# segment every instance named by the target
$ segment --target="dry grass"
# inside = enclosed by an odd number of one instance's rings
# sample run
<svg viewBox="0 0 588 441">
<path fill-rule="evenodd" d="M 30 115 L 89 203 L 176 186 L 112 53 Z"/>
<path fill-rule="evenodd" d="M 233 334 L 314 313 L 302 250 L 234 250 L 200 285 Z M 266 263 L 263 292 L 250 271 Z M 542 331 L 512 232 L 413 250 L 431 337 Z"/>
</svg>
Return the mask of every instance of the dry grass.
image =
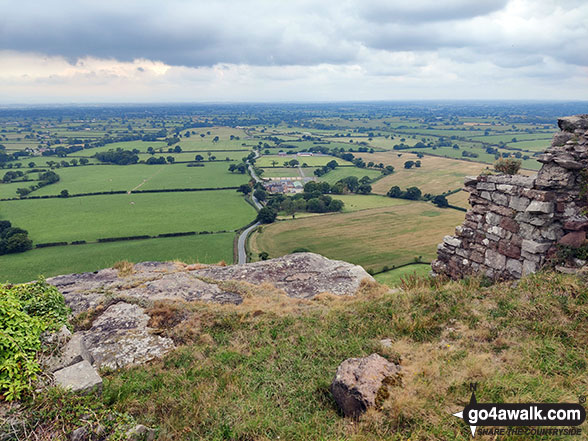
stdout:
<svg viewBox="0 0 588 441">
<path fill-rule="evenodd" d="M 381 208 L 350 213 L 332 214 L 278 222 L 264 227 L 261 232 L 257 231 L 253 233 L 249 241 L 251 252 L 254 256 L 263 251 L 268 252 L 271 258 L 291 253 L 294 249 L 302 247 L 330 258 L 343 260 L 361 265 L 366 269 L 381 270 L 384 265 L 390 267 L 411 262 L 420 255 L 425 263 L 435 258 L 437 245 L 441 242 L 444 236 L 462 222 L 465 213 L 448 209 L 440 209 L 428 203 L 420 202 L 413 202 L 400 206 Z"/>
<path fill-rule="evenodd" d="M 134 267 L 134 263 L 124 260 L 123 261 L 119 261 L 114 264 L 112 267 L 118 271 L 118 277 L 126 277 L 131 275 L 135 273 Z"/>
</svg>

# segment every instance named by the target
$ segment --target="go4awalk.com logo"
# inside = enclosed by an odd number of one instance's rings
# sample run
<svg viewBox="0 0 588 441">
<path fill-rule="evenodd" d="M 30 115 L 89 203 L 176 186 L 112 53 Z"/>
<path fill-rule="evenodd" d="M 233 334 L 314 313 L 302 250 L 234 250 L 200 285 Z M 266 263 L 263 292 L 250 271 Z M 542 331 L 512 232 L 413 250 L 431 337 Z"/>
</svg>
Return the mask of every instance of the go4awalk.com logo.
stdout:
<svg viewBox="0 0 588 441">
<path fill-rule="evenodd" d="M 463 419 L 466 424 L 470 426 L 472 437 L 477 435 L 538 435 L 542 436 L 555 435 L 580 435 L 582 430 L 579 426 L 586 420 L 586 412 L 582 404 L 586 401 L 584 396 L 579 399 L 580 403 L 478 403 L 475 396 L 476 384 L 471 384 L 472 395 L 469 404 L 460 412 L 452 415 Z"/>
</svg>

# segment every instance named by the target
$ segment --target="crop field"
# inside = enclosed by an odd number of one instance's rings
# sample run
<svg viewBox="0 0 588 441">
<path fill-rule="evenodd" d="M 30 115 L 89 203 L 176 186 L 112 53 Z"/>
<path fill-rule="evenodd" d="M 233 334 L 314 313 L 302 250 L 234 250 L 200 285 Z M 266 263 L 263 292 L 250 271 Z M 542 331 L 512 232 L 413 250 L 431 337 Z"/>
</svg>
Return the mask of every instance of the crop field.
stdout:
<svg viewBox="0 0 588 441">
<path fill-rule="evenodd" d="M 431 261 L 436 255 L 437 244 L 463 220 L 465 213 L 450 209 L 441 209 L 424 202 L 413 202 L 403 205 L 359 211 L 350 213 L 332 214 L 282 221 L 263 227 L 253 234 L 249 242 L 252 255 L 256 256 L 263 251 L 268 252 L 271 257 L 277 257 L 301 248 L 324 255 L 330 258 L 343 260 L 361 265 L 367 269 L 380 271 L 384 265 L 390 267 L 409 263 L 420 256 L 424 261 Z"/>
<path fill-rule="evenodd" d="M 320 167 L 325 165 L 334 159 L 340 166 L 351 166 L 351 163 L 340 158 L 329 156 L 301 156 L 289 155 L 285 156 L 273 155 L 265 155 L 257 159 L 256 164 L 259 167 L 263 168 L 274 167 L 273 162 L 275 162 L 277 167 L 282 167 L 284 163 L 294 159 L 298 160 L 300 164 L 306 163 L 309 167 Z"/>
<path fill-rule="evenodd" d="M 468 162 L 440 157 L 426 156 L 420 159 L 416 155 L 409 153 L 387 152 L 370 154 L 362 154 L 360 157 L 367 162 L 381 163 L 394 166 L 396 170 L 392 174 L 385 176 L 372 184 L 374 193 L 385 194 L 391 187 L 396 185 L 404 189 L 415 185 L 424 193 L 438 194 L 462 187 L 465 175 L 477 175 L 489 166 L 480 163 Z M 420 160 L 422 164 L 420 168 L 415 167 L 404 169 L 404 163 L 410 160 L 414 161 Z"/>
<path fill-rule="evenodd" d="M 507 148 L 527 150 L 538 152 L 541 152 L 548 148 L 551 144 L 551 138 L 548 139 L 538 140 L 518 141 L 514 143 L 507 143 Z"/>
<path fill-rule="evenodd" d="M 1 219 L 8 219 L 16 225 L 29 231 L 29 236 L 36 243 L 83 240 L 92 241 L 102 238 L 193 231 L 212 231 L 233 230 L 244 226 L 255 218 L 255 210 L 243 200 L 242 196 L 233 190 L 218 190 L 216 191 L 107 195 L 67 198 L 12 201 L 2 203 Z"/>
<path fill-rule="evenodd" d="M 344 202 L 343 212 L 353 212 L 363 210 L 379 208 L 403 206 L 412 203 L 411 201 L 402 199 L 393 198 L 377 195 L 357 195 L 352 194 L 348 195 L 331 195 L 334 199 L 338 199 Z"/>
<path fill-rule="evenodd" d="M 34 249 L 25 253 L 0 256 L 0 283 L 8 282 L 15 283 L 25 282 L 36 279 L 41 275 L 48 277 L 76 272 L 94 271 L 112 266 L 116 262 L 123 260 L 138 262 L 154 260 L 159 261 L 178 260 L 187 263 L 216 263 L 223 260 L 228 264 L 233 263 L 233 233 L 219 233 L 215 234 L 151 239 L 106 243 L 96 243 Z"/>
</svg>

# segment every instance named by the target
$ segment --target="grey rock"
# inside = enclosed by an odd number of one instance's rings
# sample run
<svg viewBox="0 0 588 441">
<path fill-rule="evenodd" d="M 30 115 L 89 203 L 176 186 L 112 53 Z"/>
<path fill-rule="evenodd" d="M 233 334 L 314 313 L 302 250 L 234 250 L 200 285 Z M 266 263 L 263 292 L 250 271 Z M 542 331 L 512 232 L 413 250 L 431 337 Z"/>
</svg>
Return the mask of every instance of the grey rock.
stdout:
<svg viewBox="0 0 588 441">
<path fill-rule="evenodd" d="M 443 238 L 443 242 L 448 245 L 455 247 L 457 247 L 461 246 L 462 241 L 458 238 L 453 236 L 451 236 L 448 235 Z"/>
<path fill-rule="evenodd" d="M 544 253 L 551 247 L 552 243 L 550 242 L 538 242 L 524 239 L 522 242 L 522 250 L 531 254 L 539 254 Z"/>
<path fill-rule="evenodd" d="M 492 200 L 495 204 L 504 206 L 508 206 L 509 202 L 509 200 L 508 196 L 502 193 L 496 192 L 492 194 Z"/>
<path fill-rule="evenodd" d="M 389 383 L 399 382 L 401 370 L 400 366 L 394 364 L 377 354 L 373 354 L 367 357 L 347 359 L 339 366 L 331 385 L 331 392 L 342 412 L 345 416 L 356 417 L 371 407 L 375 407 L 378 393 L 382 394 L 381 388 L 387 388 Z"/>
<path fill-rule="evenodd" d="M 537 271 L 537 263 L 533 261 L 529 260 L 525 260 L 523 261 L 522 270 L 522 275 L 525 276 L 533 273 Z"/>
<path fill-rule="evenodd" d="M 91 363 L 93 362 L 92 356 L 88 351 L 85 344 L 83 335 L 80 333 L 75 333 L 56 356 L 43 360 L 42 363 L 47 371 L 52 372 L 67 367 L 85 360 Z"/>
<path fill-rule="evenodd" d="M 85 441 L 89 439 L 88 434 L 88 429 L 84 426 L 85 427 L 80 427 L 76 429 L 71 433 L 70 438 L 71 441 Z"/>
<path fill-rule="evenodd" d="M 360 266 L 341 261 L 333 260 L 314 253 L 296 253 L 275 259 L 247 264 L 222 267 L 211 266 L 193 271 L 196 276 L 219 280 L 230 280 L 243 281 L 255 284 L 270 283 L 279 289 L 283 289 L 289 297 L 309 299 L 323 292 L 328 292 L 338 295 L 352 295 L 356 293 L 362 280 L 375 281 L 372 277 Z"/>
<path fill-rule="evenodd" d="M 88 361 L 84 360 L 83 361 L 59 370 L 53 373 L 56 384 L 66 389 L 69 389 L 76 393 L 89 393 L 95 390 L 102 391 L 102 380 L 92 365 Z"/>
<path fill-rule="evenodd" d="M 515 210 L 520 212 L 525 211 L 529 204 L 530 204 L 530 200 L 528 198 L 522 197 L 518 197 L 514 196 L 516 197 L 511 197 L 509 204 L 509 207 Z"/>
<path fill-rule="evenodd" d="M 554 205 L 553 202 L 548 202 L 532 201 L 527 207 L 525 211 L 532 214 L 552 213 L 554 209 Z"/>
<path fill-rule="evenodd" d="M 512 276 L 516 278 L 520 278 L 522 274 L 522 264 L 519 260 L 513 259 L 507 259 L 506 265 L 506 269 Z"/>
<path fill-rule="evenodd" d="M 496 189 L 496 185 L 493 183 L 483 182 L 479 182 L 478 184 L 477 182 L 476 188 L 479 190 L 484 190 L 493 191 Z"/>
<path fill-rule="evenodd" d="M 154 441 L 156 437 L 156 431 L 141 424 L 139 424 L 126 432 L 126 439 L 129 441 Z"/>
<path fill-rule="evenodd" d="M 573 132 L 577 129 L 586 130 L 588 129 L 588 114 L 581 114 L 577 115 L 559 118 L 558 121 L 558 125 L 561 130 L 565 132 Z"/>
<path fill-rule="evenodd" d="M 109 307 L 93 322 L 92 326 L 84 335 L 89 351 L 94 360 L 94 365 L 99 368 L 106 367 L 115 369 L 129 365 L 140 364 L 162 356 L 174 348 L 172 339 L 152 334 L 153 329 L 148 326 L 149 317 L 139 305 L 120 302 Z"/>
<path fill-rule="evenodd" d="M 390 338 L 386 338 L 381 340 L 380 341 L 381 346 L 387 348 L 391 348 L 392 346 L 392 341 Z"/>
<path fill-rule="evenodd" d="M 485 265 L 491 268 L 500 270 L 504 268 L 506 261 L 506 257 L 503 255 L 491 249 L 487 249 L 485 256 Z"/>
</svg>

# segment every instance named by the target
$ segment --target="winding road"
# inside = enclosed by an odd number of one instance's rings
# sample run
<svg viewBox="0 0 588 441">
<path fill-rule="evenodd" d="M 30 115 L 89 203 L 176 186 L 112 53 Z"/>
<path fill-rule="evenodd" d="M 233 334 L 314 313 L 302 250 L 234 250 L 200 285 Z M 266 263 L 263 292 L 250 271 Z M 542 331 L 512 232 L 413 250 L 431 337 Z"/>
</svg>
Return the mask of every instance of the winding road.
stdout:
<svg viewBox="0 0 588 441">
<path fill-rule="evenodd" d="M 238 239 L 238 264 L 243 264 L 247 263 L 247 256 L 245 247 L 248 235 L 253 230 L 261 223 L 257 222 L 252 225 L 244 230 L 240 235 Z M 253 179 L 257 182 L 261 182 L 261 180 L 256 174 L 251 164 L 248 164 L 248 168 L 251 175 Z M 251 197 L 257 210 L 260 210 L 263 206 L 252 193 Z M 256 151 L 256 159 L 259 155 Z"/>
</svg>

